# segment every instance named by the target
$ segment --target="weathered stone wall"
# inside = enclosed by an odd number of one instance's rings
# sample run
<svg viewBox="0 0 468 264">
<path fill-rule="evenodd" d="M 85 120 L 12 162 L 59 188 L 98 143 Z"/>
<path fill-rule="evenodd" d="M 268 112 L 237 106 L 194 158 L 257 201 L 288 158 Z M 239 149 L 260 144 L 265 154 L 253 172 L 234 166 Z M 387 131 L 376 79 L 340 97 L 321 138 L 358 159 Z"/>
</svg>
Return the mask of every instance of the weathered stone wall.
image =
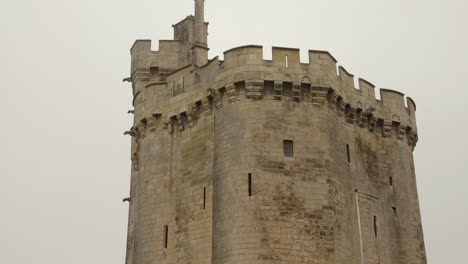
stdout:
<svg viewBox="0 0 468 264">
<path fill-rule="evenodd" d="M 212 221 L 212 204 L 211 199 L 212 187 L 213 155 L 213 122 L 209 119 L 201 119 L 193 129 L 185 118 L 174 130 L 172 134 L 172 149 L 173 153 L 172 168 L 172 172 L 174 176 L 175 192 L 175 230 L 170 232 L 170 237 L 175 239 L 175 249 L 177 257 L 177 263 L 210 263 L 211 259 Z"/>
<path fill-rule="evenodd" d="M 133 149 L 134 153 L 132 156 L 133 162 L 130 218 L 132 219 L 129 234 L 129 249 L 132 254 L 127 255 L 128 263 L 154 263 L 154 259 L 163 260 L 168 258 L 174 253 L 163 250 L 164 225 L 174 226 L 174 207 L 170 205 L 174 204 L 175 192 L 174 194 L 175 187 L 173 177 L 171 170 L 171 136 L 167 133 L 156 133 L 152 131 L 143 131 L 133 142 Z M 172 248 L 174 240 L 170 238 L 169 243 Z"/>
<path fill-rule="evenodd" d="M 246 104 L 238 101 L 225 104 L 227 100 L 224 100 L 217 103 L 223 103 L 222 110 L 215 112 L 215 159 L 213 184 L 214 188 L 213 197 L 213 263 L 229 263 L 236 262 L 240 263 L 247 260 L 245 252 L 251 250 L 247 247 L 255 236 L 255 232 L 252 228 L 254 223 L 252 216 L 253 209 L 248 206 L 251 199 L 248 195 L 247 184 L 247 179 L 251 166 L 249 146 L 247 139 L 247 119 L 243 119 L 239 113 L 244 111 Z"/>
<path fill-rule="evenodd" d="M 353 76 L 340 66 L 337 73 L 336 60 L 326 51 L 309 51 L 309 63 L 300 63 L 298 49 L 273 48 L 273 61 L 264 60 L 262 46 L 239 47 L 225 52 L 224 61 L 215 58 L 203 67 L 189 66 L 166 72 L 151 70 L 152 58 L 140 54 L 151 54 L 147 42 L 137 43 L 132 74 L 135 112 L 135 124 L 129 132 L 134 138 L 132 145 L 132 180 L 127 257 L 127 264 L 168 263 L 344 263 L 349 264 L 426 263 L 419 210 L 412 154 L 417 138 L 414 102 L 408 98 L 405 105 L 403 93 L 381 89 L 381 100 L 375 100 L 374 85 L 359 78 L 359 89 L 355 89 Z M 294 158 L 284 157 L 283 140 L 292 140 L 294 144 Z M 168 247 L 164 249 L 164 228 L 169 226 Z M 249 173 L 252 180 L 252 193 L 249 197 Z M 183 80 L 182 88 L 176 85 Z"/>
</svg>

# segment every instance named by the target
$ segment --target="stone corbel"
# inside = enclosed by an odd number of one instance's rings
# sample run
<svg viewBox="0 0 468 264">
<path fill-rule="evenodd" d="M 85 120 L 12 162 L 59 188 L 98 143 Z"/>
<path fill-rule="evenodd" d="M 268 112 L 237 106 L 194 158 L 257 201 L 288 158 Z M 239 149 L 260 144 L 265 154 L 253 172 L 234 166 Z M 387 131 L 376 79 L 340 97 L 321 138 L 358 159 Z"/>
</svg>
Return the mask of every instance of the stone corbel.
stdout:
<svg viewBox="0 0 468 264">
<path fill-rule="evenodd" d="M 311 91 L 312 99 L 312 103 L 315 104 L 323 104 L 325 101 L 326 100 L 329 89 L 328 87 L 312 87 Z"/>
<path fill-rule="evenodd" d="M 274 85 L 274 99 L 280 100 L 282 99 L 283 91 L 283 83 L 281 82 L 275 82 Z"/>
<path fill-rule="evenodd" d="M 301 101 L 302 96 L 302 92 L 301 85 L 296 83 L 294 85 L 293 83 L 292 92 L 292 97 L 294 101 L 299 101 L 297 102 Z"/>
<path fill-rule="evenodd" d="M 378 119 L 376 117 L 372 116 L 369 121 L 369 128 L 368 126 L 369 131 L 373 132 L 373 130 L 374 132 L 377 125 Z"/>
<path fill-rule="evenodd" d="M 211 109 L 211 105 L 207 97 L 203 97 L 201 101 L 202 103 L 202 110 L 205 114 L 206 116 L 211 115 L 212 111 Z"/>
<path fill-rule="evenodd" d="M 383 137 L 389 137 L 391 136 L 392 128 L 393 130 L 393 125 L 391 121 L 390 122 L 388 121 L 384 121 L 383 128 Z"/>
<path fill-rule="evenodd" d="M 402 125 L 400 125 L 398 134 L 398 138 L 399 140 L 403 140 L 405 137 L 407 133 L 407 127 Z"/>
<path fill-rule="evenodd" d="M 222 98 L 220 94 L 217 90 L 210 88 L 206 90 L 208 91 L 208 92 L 212 98 L 215 106 L 218 109 L 222 108 Z"/>
<path fill-rule="evenodd" d="M 228 96 L 228 101 L 231 103 L 237 100 L 237 93 L 235 89 L 235 85 L 234 84 L 230 84 L 225 87 L 227 96 Z"/>
<path fill-rule="evenodd" d="M 147 125 L 147 129 L 149 129 L 149 131 L 154 133 L 155 131 L 156 133 L 157 127 L 157 121 L 155 116 L 154 115 L 150 115 L 146 117 Z"/>
<path fill-rule="evenodd" d="M 210 96 L 214 98 L 213 99 L 215 98 L 217 93 L 215 89 L 211 88 L 208 88 L 207 91 Z"/>
<path fill-rule="evenodd" d="M 333 93 L 330 97 L 329 102 L 330 100 L 329 107 L 333 110 L 335 110 L 337 108 L 338 100 L 339 96 L 337 94 Z"/>
<path fill-rule="evenodd" d="M 180 132 L 184 131 L 184 126 L 181 114 L 177 114 L 176 117 L 176 118 L 178 125 L 179 131 L 182 131 Z"/>
<path fill-rule="evenodd" d="M 345 109 L 346 107 L 346 103 L 342 100 L 340 100 L 337 105 L 338 114 L 340 117 L 344 116 Z"/>
<path fill-rule="evenodd" d="M 189 127 L 192 128 L 194 125 L 194 121 L 196 109 L 196 105 L 197 104 L 193 103 L 189 105 L 188 104 L 187 110 L 187 118 Z"/>
<path fill-rule="evenodd" d="M 408 145 L 412 146 L 416 146 L 415 145 L 417 141 L 417 133 L 414 131 L 410 131 L 407 135 L 408 141 Z"/>
<path fill-rule="evenodd" d="M 161 120 L 163 120 L 162 123 L 162 129 L 168 129 L 168 123 L 169 125 L 167 118 L 166 120 L 166 116 L 164 114 L 161 116 Z"/>
<path fill-rule="evenodd" d="M 368 114 L 366 112 L 362 112 L 360 116 L 358 121 L 358 125 L 363 128 L 367 125 L 368 119 Z"/>
<path fill-rule="evenodd" d="M 174 131 L 174 123 L 172 119 L 171 119 L 169 120 L 168 121 L 168 131 L 171 135 Z"/>
<path fill-rule="evenodd" d="M 356 117 L 357 109 L 353 107 L 349 107 L 346 114 L 346 121 L 352 124 L 354 123 Z"/>
<path fill-rule="evenodd" d="M 263 89 L 264 83 L 260 81 L 247 81 L 245 84 L 246 93 L 246 97 L 248 98 L 255 99 L 259 99 L 263 98 Z"/>
<path fill-rule="evenodd" d="M 164 120 L 162 124 L 162 128 L 168 130 L 168 133 L 172 134 L 173 132 L 173 123 L 171 118 L 167 118 L 164 114 L 162 117 L 162 120 Z"/>
<path fill-rule="evenodd" d="M 373 112 L 377 109 L 374 108 L 370 108 L 362 112 L 359 118 L 359 126 L 364 128 L 367 125 L 369 117 L 371 117 Z"/>
<path fill-rule="evenodd" d="M 189 128 L 192 128 L 194 125 L 193 116 L 191 115 L 187 115 L 187 117 Z"/>
<path fill-rule="evenodd" d="M 214 99 L 214 103 L 216 108 L 219 109 L 223 107 L 223 99 L 221 94 L 217 91 L 216 92 Z"/>
</svg>

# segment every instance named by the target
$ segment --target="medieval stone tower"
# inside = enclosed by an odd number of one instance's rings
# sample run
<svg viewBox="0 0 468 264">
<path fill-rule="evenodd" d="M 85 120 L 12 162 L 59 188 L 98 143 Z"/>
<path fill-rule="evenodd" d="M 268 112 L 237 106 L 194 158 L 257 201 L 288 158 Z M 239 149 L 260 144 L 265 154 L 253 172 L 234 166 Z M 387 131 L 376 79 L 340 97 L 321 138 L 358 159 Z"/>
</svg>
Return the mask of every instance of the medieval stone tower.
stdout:
<svg viewBox="0 0 468 264">
<path fill-rule="evenodd" d="M 208 61 L 207 24 L 204 20 L 204 0 L 195 0 L 195 16 L 189 16 L 174 25 L 174 40 L 160 40 L 159 51 L 152 51 L 150 40 L 137 40 L 131 49 L 131 80 L 133 91 L 134 125 L 126 134 L 132 135 L 131 159 L 132 164 L 130 201 L 126 264 L 265 264 L 269 263 L 358 264 L 421 264 L 426 262 L 412 153 L 417 139 L 414 101 L 397 91 L 380 89 L 380 100 L 375 99 L 374 84 L 359 78 L 359 87 L 355 89 L 353 76 L 342 67 L 337 67 L 335 58 L 326 51 L 309 50 L 309 63 L 300 63 L 298 49 L 274 47 L 272 60 L 264 60 L 262 47 L 252 45 L 234 48 L 224 52 L 224 61 L 216 57 Z"/>
</svg>

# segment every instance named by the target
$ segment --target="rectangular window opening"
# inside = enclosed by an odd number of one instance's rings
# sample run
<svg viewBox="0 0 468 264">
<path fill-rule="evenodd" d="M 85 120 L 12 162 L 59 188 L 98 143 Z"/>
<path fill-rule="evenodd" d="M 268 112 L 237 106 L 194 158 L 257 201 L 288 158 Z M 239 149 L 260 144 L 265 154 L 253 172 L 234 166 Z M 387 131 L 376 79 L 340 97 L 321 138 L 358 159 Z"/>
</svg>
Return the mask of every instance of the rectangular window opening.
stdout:
<svg viewBox="0 0 468 264">
<path fill-rule="evenodd" d="M 248 191 L 249 197 L 252 196 L 252 175 L 250 172 L 248 175 Z"/>
<path fill-rule="evenodd" d="M 395 218 L 397 218 L 397 208 L 396 207 L 392 207 L 393 213 Z"/>
<path fill-rule="evenodd" d="M 205 211 L 206 207 L 206 187 L 204 187 L 203 194 L 203 208 Z"/>
<path fill-rule="evenodd" d="M 374 223 L 374 232 L 376 239 L 378 236 L 377 221 L 377 216 L 375 216 L 373 217 Z"/>
<path fill-rule="evenodd" d="M 291 140 L 284 140 L 283 144 L 284 156 L 287 157 L 292 157 L 294 156 L 293 141 Z"/>
<path fill-rule="evenodd" d="M 350 152 L 350 148 L 349 144 L 346 144 L 347 158 L 348 163 L 352 162 L 351 161 Z"/>
<path fill-rule="evenodd" d="M 389 184 L 392 188 L 393 186 L 393 178 L 391 175 L 389 178 Z"/>
<path fill-rule="evenodd" d="M 168 239 L 169 227 L 170 226 L 166 225 L 164 227 L 164 248 L 167 249 L 168 247 Z"/>
<path fill-rule="evenodd" d="M 289 65 L 288 57 L 286 54 L 285 59 L 285 65 L 287 69 Z"/>
</svg>

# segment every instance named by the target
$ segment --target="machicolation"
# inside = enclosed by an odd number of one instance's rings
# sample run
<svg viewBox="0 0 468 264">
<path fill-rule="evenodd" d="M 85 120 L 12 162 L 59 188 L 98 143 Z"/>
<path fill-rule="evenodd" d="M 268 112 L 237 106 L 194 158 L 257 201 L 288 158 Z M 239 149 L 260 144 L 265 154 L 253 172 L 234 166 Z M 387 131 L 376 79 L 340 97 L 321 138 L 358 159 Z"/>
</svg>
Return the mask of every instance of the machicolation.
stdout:
<svg viewBox="0 0 468 264">
<path fill-rule="evenodd" d="M 140 66 L 150 71 L 144 78 L 149 80 L 158 79 L 148 83 L 144 88 L 158 90 L 159 101 L 149 103 L 160 105 L 170 96 L 171 100 L 163 107 L 168 110 L 163 121 L 161 107 L 145 116 L 136 116 L 137 121 L 135 131 L 143 132 L 150 121 L 149 129 L 155 130 L 159 122 L 164 129 L 175 125 L 186 123 L 193 127 L 197 115 L 203 113 L 210 114 L 213 107 L 222 108 L 222 97 L 227 96 L 229 102 L 233 102 L 240 96 L 251 99 L 280 100 L 310 103 L 317 105 L 327 102 L 329 107 L 351 124 L 356 123 L 361 127 L 386 137 L 394 137 L 401 140 L 406 139 L 409 145 L 415 146 L 417 139 L 415 116 L 416 105 L 412 99 L 404 96 L 401 92 L 380 88 L 380 101 L 375 98 L 375 85 L 359 77 L 359 88 L 354 88 L 354 75 L 348 73 L 343 66 L 336 67 L 337 60 L 329 53 L 325 51 L 309 50 L 310 64 L 299 63 L 299 49 L 273 47 L 273 60 L 263 60 L 263 46 L 249 45 L 232 49 L 225 52 L 225 60 L 221 61 L 216 57 L 203 67 L 196 69 L 189 68 L 191 65 L 163 75 L 159 72 L 151 71 L 152 63 Z M 217 77 L 203 80 L 203 83 L 210 83 L 209 87 L 195 93 L 183 90 L 185 86 L 193 88 L 202 83 L 201 76 L 209 76 L 206 71 L 217 71 Z M 151 41 L 144 41 L 146 49 L 134 51 L 135 56 L 147 56 L 146 54 L 159 54 L 159 52 L 148 49 L 151 45 Z M 139 91 L 135 91 L 134 104 L 138 97 L 147 95 Z M 186 122 L 177 120 L 183 117 L 187 118 Z M 197 108 L 197 104 L 204 107 Z M 159 57 L 155 55 L 156 62 Z"/>
</svg>

